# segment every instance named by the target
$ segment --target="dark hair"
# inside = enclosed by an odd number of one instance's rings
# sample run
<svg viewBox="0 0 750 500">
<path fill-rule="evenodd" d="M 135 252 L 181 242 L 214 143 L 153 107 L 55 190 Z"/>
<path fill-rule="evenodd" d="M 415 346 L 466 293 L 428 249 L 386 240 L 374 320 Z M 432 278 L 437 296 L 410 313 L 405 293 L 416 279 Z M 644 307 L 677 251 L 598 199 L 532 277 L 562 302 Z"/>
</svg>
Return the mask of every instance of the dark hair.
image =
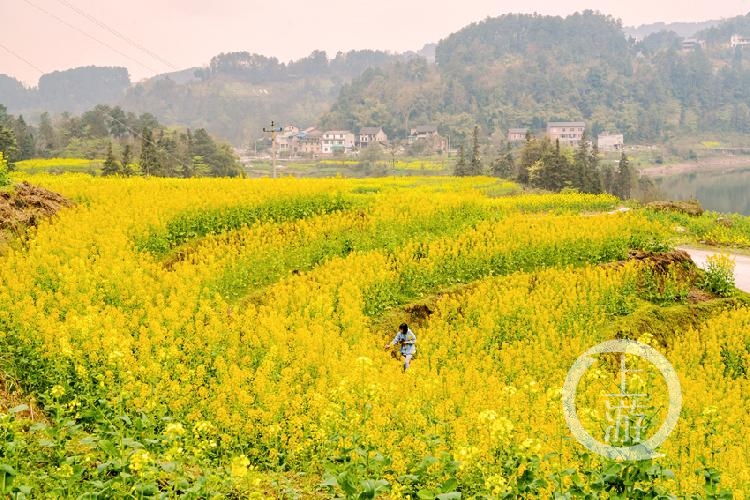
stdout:
<svg viewBox="0 0 750 500">
<path fill-rule="evenodd" d="M 399 330 L 405 333 L 408 331 L 408 326 L 406 323 L 403 323 L 399 326 Z"/>
</svg>

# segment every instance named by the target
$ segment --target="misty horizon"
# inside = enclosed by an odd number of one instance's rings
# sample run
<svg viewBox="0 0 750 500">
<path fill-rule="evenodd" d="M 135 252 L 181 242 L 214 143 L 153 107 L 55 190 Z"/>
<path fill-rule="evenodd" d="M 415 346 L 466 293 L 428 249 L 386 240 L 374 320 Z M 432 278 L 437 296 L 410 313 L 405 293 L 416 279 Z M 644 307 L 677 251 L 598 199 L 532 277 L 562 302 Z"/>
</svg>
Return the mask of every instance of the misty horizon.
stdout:
<svg viewBox="0 0 750 500">
<path fill-rule="evenodd" d="M 133 83 L 158 75 L 207 65 L 211 58 L 219 53 L 240 52 L 256 53 L 286 63 L 304 58 L 317 49 L 324 51 L 330 59 L 340 52 L 355 50 L 373 50 L 396 54 L 420 51 L 426 45 L 433 44 L 471 24 L 509 13 L 485 0 L 462 6 L 461 10 L 435 9 L 434 4 L 425 0 L 400 7 L 381 6 L 351 15 L 348 3 L 337 0 L 326 4 L 332 14 L 309 9 L 308 5 L 292 5 L 282 16 L 269 5 L 246 5 L 235 0 L 226 0 L 216 9 L 190 1 L 190 10 L 168 1 L 163 5 L 149 5 L 148 11 L 138 2 L 123 6 L 106 6 L 87 0 L 23 0 L 12 13 L 2 13 L 11 20 L 0 44 L 0 72 L 19 80 L 27 87 L 35 87 L 41 74 L 87 66 L 126 67 Z M 709 6 L 686 6 L 671 2 L 640 8 L 632 3 L 626 8 L 616 2 L 604 1 L 595 6 L 575 1 L 562 8 L 543 0 L 539 0 L 511 13 L 565 16 L 586 10 L 594 10 L 621 20 L 624 28 L 636 29 L 642 25 L 718 21 L 747 13 L 750 8 L 749 0 L 715 2 Z M 42 36 L 29 37 L 27 28 L 31 23 Z M 293 33 L 285 38 L 277 33 Z M 58 38 L 66 43 L 55 43 Z"/>
</svg>

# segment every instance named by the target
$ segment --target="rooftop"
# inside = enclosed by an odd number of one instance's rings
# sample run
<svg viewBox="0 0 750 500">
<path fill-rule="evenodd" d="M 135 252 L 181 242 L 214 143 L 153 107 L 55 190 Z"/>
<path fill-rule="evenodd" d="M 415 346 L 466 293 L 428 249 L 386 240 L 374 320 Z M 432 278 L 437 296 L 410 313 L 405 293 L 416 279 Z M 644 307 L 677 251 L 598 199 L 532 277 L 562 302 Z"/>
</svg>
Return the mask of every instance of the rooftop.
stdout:
<svg viewBox="0 0 750 500">
<path fill-rule="evenodd" d="M 422 133 L 430 133 L 437 132 L 437 126 L 431 125 L 421 125 L 412 129 L 413 133 L 419 134 Z"/>
<path fill-rule="evenodd" d="M 547 126 L 548 128 L 553 127 L 585 127 L 585 122 L 548 122 Z"/>
</svg>

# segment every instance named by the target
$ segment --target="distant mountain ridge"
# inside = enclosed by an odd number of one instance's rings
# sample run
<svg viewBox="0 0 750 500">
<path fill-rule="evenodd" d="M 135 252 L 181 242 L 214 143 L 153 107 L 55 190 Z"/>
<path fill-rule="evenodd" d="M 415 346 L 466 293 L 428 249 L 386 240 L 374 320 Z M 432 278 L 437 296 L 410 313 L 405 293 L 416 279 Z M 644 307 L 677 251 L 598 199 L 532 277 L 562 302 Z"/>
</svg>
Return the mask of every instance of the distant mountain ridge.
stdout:
<svg viewBox="0 0 750 500">
<path fill-rule="evenodd" d="M 583 120 L 590 124 L 590 133 L 606 130 L 622 132 L 629 141 L 656 140 L 674 133 L 707 130 L 750 132 L 750 73 L 742 53 L 729 48 L 729 37 L 735 33 L 750 37 L 750 15 L 701 23 L 660 23 L 625 29 L 617 19 L 590 10 L 565 17 L 509 14 L 476 22 L 421 50 L 399 54 L 370 50 L 351 51 L 329 58 L 325 52 L 315 50 L 307 57 L 285 64 L 274 58 L 246 52 L 221 53 L 213 58 L 208 66 L 161 74 L 133 85 L 125 68 L 77 68 L 41 76 L 38 88 L 26 88 L 17 80 L 0 74 L 0 103 L 32 122 L 42 111 L 79 113 L 98 104 L 120 105 L 127 111 L 152 113 L 163 123 L 205 129 L 240 146 L 263 136 L 262 129 L 271 121 L 357 130 L 363 126 L 382 126 L 390 137 L 405 137 L 413 125 L 438 124 L 441 132 L 459 142 L 478 122 L 486 134 L 499 134 L 511 127 L 541 129 L 548 120 Z M 706 41 L 705 47 L 685 50 L 680 42 L 689 35 Z M 628 35 L 646 34 L 637 44 Z"/>
<path fill-rule="evenodd" d="M 509 14 L 472 24 L 440 41 L 436 49 L 436 66 L 414 62 L 368 71 L 343 88 L 339 98 L 321 123 L 330 128 L 355 128 L 361 124 L 381 124 L 389 136 L 403 137 L 413 125 L 433 124 L 456 145 L 464 142 L 476 123 L 486 134 L 502 141 L 509 128 L 522 127 L 542 133 L 548 121 L 584 121 L 590 138 L 604 131 L 622 133 L 628 142 L 650 142 L 666 140 L 679 134 L 710 133 L 750 133 L 750 64 L 744 61 L 750 56 L 750 47 L 730 48 L 731 33 L 750 36 L 750 16 L 738 16 L 695 34 L 706 44 L 686 44 L 673 32 L 657 31 L 637 43 L 625 37 L 619 20 L 590 10 L 565 17 Z"/>
<path fill-rule="evenodd" d="M 223 53 L 212 58 L 208 67 L 187 69 L 155 76 L 143 82 L 132 84 L 125 68 L 84 67 L 46 74 L 41 77 L 37 88 L 26 88 L 19 80 L 0 74 L 0 101 L 12 114 L 24 114 L 33 121 L 42 111 L 80 113 L 99 104 L 120 105 L 129 111 L 152 113 L 166 123 L 206 129 L 238 145 L 253 137 L 260 137 L 267 121 L 315 124 L 336 99 L 342 85 L 363 73 L 367 68 L 377 68 L 398 61 L 407 61 L 421 56 L 415 52 L 393 54 L 381 51 L 362 50 L 339 53 L 330 60 L 324 52 L 315 50 L 307 57 L 285 64 L 274 58 L 246 52 Z M 426 57 L 434 56 L 434 44 L 421 50 Z"/>
<path fill-rule="evenodd" d="M 684 38 L 694 37 L 697 33 L 714 27 L 722 23 L 722 20 L 712 20 L 700 22 L 678 22 L 668 23 L 660 22 L 641 25 L 637 27 L 623 27 L 625 35 L 631 37 L 641 40 L 652 34 L 664 31 L 671 31 Z"/>
</svg>

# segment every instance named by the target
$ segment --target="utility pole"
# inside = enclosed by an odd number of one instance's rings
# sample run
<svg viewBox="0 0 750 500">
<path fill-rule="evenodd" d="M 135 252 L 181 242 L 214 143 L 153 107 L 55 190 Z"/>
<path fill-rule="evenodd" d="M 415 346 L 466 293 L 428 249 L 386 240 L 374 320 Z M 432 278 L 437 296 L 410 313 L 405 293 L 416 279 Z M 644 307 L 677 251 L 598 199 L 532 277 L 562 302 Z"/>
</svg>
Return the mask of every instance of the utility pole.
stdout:
<svg viewBox="0 0 750 500">
<path fill-rule="evenodd" d="M 272 156 L 273 174 L 273 178 L 276 178 L 277 170 L 276 163 L 277 159 L 277 155 L 276 138 L 277 133 L 282 132 L 284 128 L 276 126 L 273 120 L 272 120 L 269 128 L 264 127 L 263 132 L 267 133 L 271 133 L 272 143 Z"/>
</svg>

